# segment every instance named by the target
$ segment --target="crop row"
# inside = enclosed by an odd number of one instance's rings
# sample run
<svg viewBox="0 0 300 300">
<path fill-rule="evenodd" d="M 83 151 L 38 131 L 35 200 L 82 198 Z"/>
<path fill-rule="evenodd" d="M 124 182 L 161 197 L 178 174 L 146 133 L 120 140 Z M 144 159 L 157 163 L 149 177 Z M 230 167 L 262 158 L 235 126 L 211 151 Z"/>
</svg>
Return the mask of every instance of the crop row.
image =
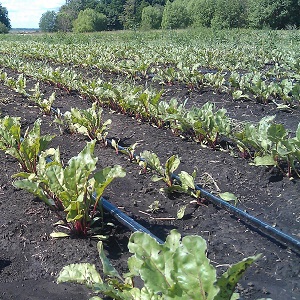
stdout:
<svg viewBox="0 0 300 300">
<path fill-rule="evenodd" d="M 15 57 L 24 57 L 42 60 L 49 60 L 57 63 L 70 64 L 94 68 L 111 72 L 116 72 L 132 78 L 150 78 L 163 84 L 173 84 L 177 82 L 181 82 L 191 87 L 211 86 L 219 90 L 231 93 L 235 99 L 253 97 L 261 102 L 276 101 L 280 99 L 286 104 L 300 101 L 299 62 L 296 52 L 291 50 L 281 51 L 264 48 L 261 54 L 253 47 L 250 52 L 242 47 L 234 47 L 230 44 L 228 49 L 220 47 L 210 49 L 206 47 L 199 47 L 195 45 L 188 47 L 184 44 L 167 44 L 160 41 L 151 45 L 134 40 L 128 44 L 107 42 L 101 43 L 91 42 L 86 45 L 81 43 L 57 44 L 28 41 L 27 43 L 21 42 L 2 41 L 0 52 L 9 54 Z"/>
<path fill-rule="evenodd" d="M 40 69 L 35 69 L 35 76 L 69 89 L 74 89 L 93 98 L 101 105 L 105 105 L 122 112 L 132 114 L 144 120 L 149 120 L 160 126 L 168 126 L 175 134 L 184 136 L 204 145 L 214 148 L 219 147 L 221 136 L 231 140 L 245 158 L 254 157 L 254 165 L 276 166 L 280 169 L 284 161 L 287 165 L 287 176 L 292 177 L 292 169 L 299 177 L 298 166 L 300 159 L 300 124 L 294 137 L 290 137 L 288 132 L 283 125 L 274 123 L 274 116 L 263 118 L 257 125 L 249 123 L 237 126 L 227 115 L 225 109 L 215 110 L 214 105 L 208 102 L 200 108 L 185 109 L 184 105 L 178 103 L 176 99 L 167 102 L 160 99 L 161 94 L 153 94 L 147 90 L 135 90 L 133 94 L 128 94 L 122 90 L 118 87 L 98 81 L 93 85 L 79 80 L 76 73 L 66 70 L 47 68 L 45 73 Z M 5 83 L 24 95 L 28 95 L 26 88 L 26 78 L 21 74 L 17 80 L 7 77 L 6 73 L 2 71 L 0 79 Z M 49 113 L 54 98 L 53 96 L 43 100 L 37 83 L 31 97 L 35 102 Z M 91 128 L 96 128 L 96 124 L 91 124 Z M 87 113 L 93 115 L 93 109 Z M 28 63 L 25 69 L 28 73 Z M 91 135 L 95 137 L 95 132 Z M 33 71 L 32 67 L 29 73 Z"/>
<path fill-rule="evenodd" d="M 184 66 L 193 65 L 197 63 L 202 67 L 220 70 L 246 70 L 251 71 L 264 68 L 268 64 L 277 64 L 285 70 L 290 70 L 295 72 L 299 70 L 297 53 L 298 47 L 297 35 L 293 40 L 292 34 L 288 34 L 272 32 L 253 32 L 249 31 L 243 32 L 225 31 L 221 32 L 207 31 L 198 31 L 195 35 L 192 31 L 179 33 L 141 33 L 136 32 L 132 36 L 124 34 L 101 34 L 86 36 L 74 35 L 62 36 L 58 35 L 33 37 L 17 41 L 19 37 L 15 37 L 13 41 L 1 38 L 0 53 L 9 53 L 42 59 L 48 59 L 56 61 L 93 66 L 103 69 L 107 64 L 114 69 L 114 65 L 137 66 L 143 62 L 160 65 L 176 65 L 181 62 Z"/>
</svg>

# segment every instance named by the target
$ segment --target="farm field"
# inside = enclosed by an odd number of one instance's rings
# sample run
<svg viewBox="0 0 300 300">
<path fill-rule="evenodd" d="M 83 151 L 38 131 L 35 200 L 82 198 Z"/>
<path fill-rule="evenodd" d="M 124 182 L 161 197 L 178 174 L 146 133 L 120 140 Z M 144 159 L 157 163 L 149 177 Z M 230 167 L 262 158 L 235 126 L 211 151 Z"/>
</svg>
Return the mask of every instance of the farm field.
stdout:
<svg viewBox="0 0 300 300">
<path fill-rule="evenodd" d="M 300 177 L 300 31 L 196 31 L 123 32 L 80 35 L 67 34 L 41 35 L 0 35 L 0 117 L 20 117 L 21 131 L 31 128 L 37 119 L 41 119 L 41 134 L 55 135 L 49 146 L 59 148 L 61 159 L 65 164 L 85 147 L 90 138 L 77 132 L 53 114 L 46 111 L 52 97 L 52 107 L 60 110 L 60 119 L 73 108 L 84 110 L 91 109 L 93 102 L 103 108 L 103 121 L 112 120 L 104 137 L 124 147 L 131 147 L 136 143 L 135 154 L 143 157 L 145 150 L 156 154 L 163 166 L 170 156 L 178 155 L 180 162 L 177 172 L 185 171 L 191 174 L 196 169 L 195 182 L 215 196 L 227 192 L 235 195 L 238 201 L 229 201 L 233 205 L 299 241 L 300 237 Z M 95 146 L 94 155 L 98 158 L 97 169 L 115 165 L 121 165 L 127 173 L 125 177 L 115 179 L 103 193 L 110 202 L 164 241 L 171 229 L 177 229 L 182 236 L 200 235 L 207 241 L 208 257 L 220 276 L 230 265 L 247 257 L 262 253 L 261 257 L 251 265 L 237 285 L 236 292 L 240 293 L 240 299 L 300 299 L 299 263 L 299 245 L 284 245 L 230 212 L 213 204 L 201 194 L 197 199 L 186 193 L 166 193 L 161 189 L 166 187 L 163 181 L 152 181 L 154 172 L 147 170 L 100 140 Z M 12 176 L 22 170 L 15 159 L 1 150 L 0 207 L 2 213 L 0 239 L 0 299 L 79 299 L 89 299 L 91 292 L 78 284 L 55 284 L 59 271 L 67 264 L 84 262 L 95 264 L 98 270 L 102 269 L 97 250 L 97 240 L 90 237 L 53 239 L 50 234 L 61 229 L 53 224 L 58 221 L 57 214 L 33 195 L 12 185 Z M 110 238 L 103 242 L 106 253 L 119 273 L 127 272 L 126 262 L 129 256 L 127 246 L 130 230 L 105 213 L 103 234 Z M 184 208 L 184 215 L 179 217 L 178 211 Z M 111 222 L 115 226 L 104 226 Z"/>
</svg>

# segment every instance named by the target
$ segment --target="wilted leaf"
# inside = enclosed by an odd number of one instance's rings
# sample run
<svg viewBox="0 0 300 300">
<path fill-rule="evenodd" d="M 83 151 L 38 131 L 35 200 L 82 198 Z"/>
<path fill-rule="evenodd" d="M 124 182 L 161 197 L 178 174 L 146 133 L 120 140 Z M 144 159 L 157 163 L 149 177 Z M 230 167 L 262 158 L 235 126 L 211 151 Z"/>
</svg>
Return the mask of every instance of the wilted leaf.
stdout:
<svg viewBox="0 0 300 300">
<path fill-rule="evenodd" d="M 177 219 L 179 219 L 179 220 L 183 218 L 184 216 L 187 205 L 183 205 L 185 206 L 181 206 L 177 212 Z"/>
<path fill-rule="evenodd" d="M 63 232 L 52 232 L 50 235 L 51 237 L 56 238 L 60 238 L 69 237 L 69 234 L 67 234 Z"/>
</svg>

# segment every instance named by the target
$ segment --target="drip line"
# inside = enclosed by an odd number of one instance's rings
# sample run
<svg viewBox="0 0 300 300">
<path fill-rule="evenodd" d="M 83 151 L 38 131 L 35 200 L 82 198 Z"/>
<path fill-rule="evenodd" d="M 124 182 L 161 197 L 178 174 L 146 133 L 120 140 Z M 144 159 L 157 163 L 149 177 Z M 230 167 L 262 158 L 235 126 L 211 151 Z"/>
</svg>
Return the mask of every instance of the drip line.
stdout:
<svg viewBox="0 0 300 300">
<path fill-rule="evenodd" d="M 199 191 L 205 198 L 209 200 L 215 205 L 226 210 L 231 213 L 239 219 L 243 221 L 244 223 L 249 224 L 262 233 L 268 237 L 275 240 L 279 243 L 289 248 L 300 255 L 300 241 L 272 226 L 255 217 L 240 209 L 220 198 L 214 195 L 197 185 L 196 184 L 195 189 Z M 150 234 L 159 243 L 164 243 L 160 239 L 155 236 L 148 230 L 136 222 L 105 199 L 102 199 L 103 208 L 106 210 L 122 223 L 125 226 L 134 231 L 141 231 Z M 173 178 L 180 182 L 178 175 L 172 173 L 172 178 Z M 126 150 L 128 149 L 117 144 L 118 150 Z M 56 115 L 58 111 L 54 108 L 50 108 Z M 112 142 L 109 138 L 105 140 L 112 146 Z M 144 161 L 146 160 L 140 157 L 139 156 L 139 160 Z M 138 156 L 134 154 L 135 159 Z"/>
<path fill-rule="evenodd" d="M 194 185 L 196 190 L 200 191 L 201 195 L 212 202 L 215 205 L 228 211 L 247 224 L 250 224 L 262 233 L 269 237 L 286 246 L 291 248 L 294 251 L 300 254 L 300 241 L 270 225 L 253 216 L 242 210 L 222 199 L 214 195 L 202 188 L 198 185 Z M 180 177 L 172 172 L 172 178 L 180 182 Z M 126 147 L 118 146 L 118 150 L 126 150 Z M 110 146 L 112 141 L 108 139 L 106 139 Z M 138 160 L 145 161 L 141 156 Z M 136 155 L 133 156 L 136 157 Z"/>
</svg>

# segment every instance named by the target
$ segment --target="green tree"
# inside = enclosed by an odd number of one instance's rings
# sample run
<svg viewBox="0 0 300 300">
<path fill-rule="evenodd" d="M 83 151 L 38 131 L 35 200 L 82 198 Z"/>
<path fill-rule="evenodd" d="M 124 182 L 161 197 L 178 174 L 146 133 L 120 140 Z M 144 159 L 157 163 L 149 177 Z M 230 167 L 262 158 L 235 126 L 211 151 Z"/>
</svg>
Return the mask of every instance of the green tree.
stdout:
<svg viewBox="0 0 300 300">
<path fill-rule="evenodd" d="M 100 2 L 96 0 L 67 0 L 65 5 L 61 6 L 57 15 L 57 29 L 60 31 L 68 32 L 66 31 L 72 31 L 73 26 L 73 22 L 78 18 L 79 12 L 88 8 L 94 9 L 98 4 Z"/>
<path fill-rule="evenodd" d="M 300 0 L 248 0 L 248 23 L 250 27 L 257 28 L 261 28 L 268 27 L 274 29 L 281 29 L 285 28 L 289 25 L 299 27 L 300 25 Z"/>
<path fill-rule="evenodd" d="M 79 12 L 78 18 L 73 22 L 73 30 L 76 32 L 89 32 L 105 30 L 107 25 L 107 18 L 105 15 L 94 10 L 89 8 Z"/>
<path fill-rule="evenodd" d="M 137 26 L 136 11 L 137 5 L 137 1 L 135 0 L 126 0 L 126 1 L 123 7 L 124 8 L 123 12 L 120 17 L 120 19 L 123 25 L 124 29 L 131 29 Z"/>
<path fill-rule="evenodd" d="M 1 22 L 0 23 L 0 34 L 7 33 L 9 32 L 8 28 Z"/>
<path fill-rule="evenodd" d="M 143 9 L 142 14 L 141 28 L 148 30 L 149 29 L 159 29 L 161 26 L 163 11 L 163 6 L 157 5 L 153 6 L 148 6 Z"/>
<path fill-rule="evenodd" d="M 136 11 L 136 21 L 138 26 L 140 26 L 142 21 L 142 13 L 144 8 L 149 6 L 151 4 L 146 0 L 141 0 L 141 1 L 139 0 L 137 4 Z"/>
<path fill-rule="evenodd" d="M 41 31 L 46 32 L 52 32 L 56 31 L 56 21 L 57 15 L 55 11 L 48 11 L 43 14 L 42 15 L 39 22 L 39 27 Z"/>
<path fill-rule="evenodd" d="M 192 23 L 193 28 L 194 27 L 210 27 L 211 25 L 211 21 L 214 15 L 216 0 L 192 0 L 188 3 L 187 7 Z"/>
<path fill-rule="evenodd" d="M 57 14 L 56 24 L 57 26 L 57 30 L 60 31 L 67 32 L 72 30 L 73 25 L 74 17 L 70 11 L 66 10 L 60 10 Z"/>
<path fill-rule="evenodd" d="M 101 13 L 105 14 L 107 17 L 107 28 L 110 30 L 118 30 L 123 29 L 123 24 L 122 24 L 120 16 L 122 15 L 123 11 L 123 7 L 125 3 L 125 0 L 100 0 L 100 1 L 96 7 L 96 10 Z"/>
<path fill-rule="evenodd" d="M 11 29 L 10 19 L 8 17 L 8 12 L 5 6 L 4 8 L 0 2 L 0 23 L 2 23 L 7 29 L 7 30 Z M 5 30 L 3 26 L 2 25 L 3 30 Z"/>
<path fill-rule="evenodd" d="M 216 0 L 216 4 L 213 18 L 211 21 L 211 26 L 217 29 L 245 27 L 247 18 L 246 15 L 246 6 L 244 0 Z"/>
<path fill-rule="evenodd" d="M 176 0 L 173 2 L 167 1 L 166 5 L 165 6 L 162 18 L 162 22 L 161 27 L 164 29 L 171 29 L 186 28 L 190 23 L 190 19 L 186 5 L 186 1 L 180 0 Z"/>
</svg>

